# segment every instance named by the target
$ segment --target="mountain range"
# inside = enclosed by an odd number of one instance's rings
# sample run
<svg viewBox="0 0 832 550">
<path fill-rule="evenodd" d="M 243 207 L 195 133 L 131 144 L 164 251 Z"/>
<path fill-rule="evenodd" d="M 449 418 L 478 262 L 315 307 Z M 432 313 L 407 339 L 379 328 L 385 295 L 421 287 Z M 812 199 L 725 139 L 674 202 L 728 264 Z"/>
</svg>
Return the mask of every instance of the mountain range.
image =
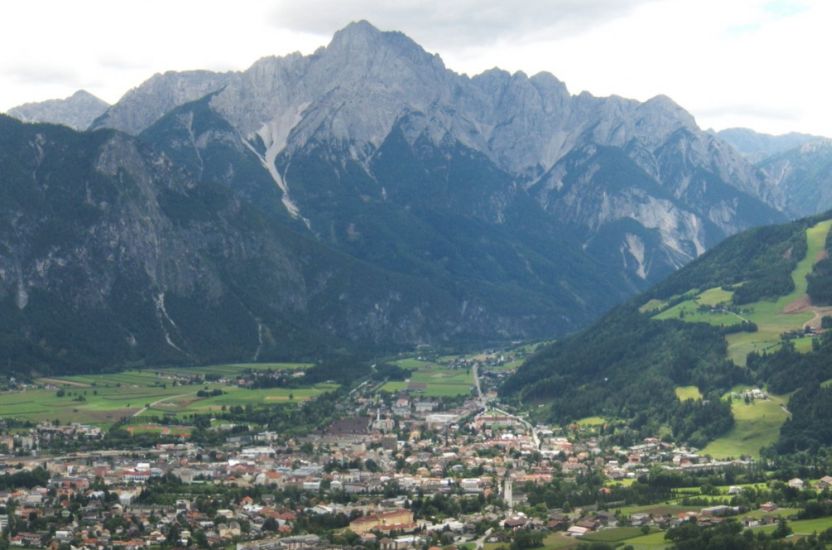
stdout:
<svg viewBox="0 0 832 550">
<path fill-rule="evenodd" d="M 186 71 L 157 74 L 96 115 L 84 133 L 44 124 L 24 125 L 9 118 L 0 119 L 4 205 L 0 210 L 0 296 L 8 321 L 0 330 L 3 352 L 43 369 L 92 368 L 117 364 L 309 357 L 324 350 L 395 349 L 419 345 L 459 345 L 563 335 L 586 325 L 606 310 L 685 265 L 728 236 L 751 227 L 783 221 L 796 214 L 763 165 L 755 165 L 722 136 L 700 130 L 691 115 L 664 95 L 645 101 L 570 93 L 565 84 L 546 72 L 532 76 L 495 69 L 473 77 L 457 74 L 402 33 L 381 31 L 364 21 L 348 25 L 314 54 L 263 58 L 241 72 Z M 66 117 L 61 123 L 78 127 L 82 119 Z M 69 324 L 78 334 L 60 332 Z"/>
<path fill-rule="evenodd" d="M 777 136 L 758 133 L 747 129 L 728 129 L 715 133 L 719 138 L 732 146 L 760 170 L 771 188 L 770 203 L 791 216 L 800 217 L 821 213 L 832 207 L 832 139 L 805 134 L 793 133 Z"/>
</svg>

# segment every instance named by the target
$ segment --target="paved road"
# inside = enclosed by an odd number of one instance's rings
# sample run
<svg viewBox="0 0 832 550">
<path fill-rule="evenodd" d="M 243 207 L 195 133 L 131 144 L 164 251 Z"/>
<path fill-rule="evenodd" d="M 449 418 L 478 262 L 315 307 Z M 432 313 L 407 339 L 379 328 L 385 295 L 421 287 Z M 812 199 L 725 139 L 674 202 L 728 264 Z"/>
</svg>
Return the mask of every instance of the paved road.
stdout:
<svg viewBox="0 0 832 550">
<path fill-rule="evenodd" d="M 482 392 L 479 378 L 478 373 L 478 366 L 476 363 L 473 367 L 473 376 L 478 396 L 481 406 L 485 407 L 486 403 Z"/>
</svg>

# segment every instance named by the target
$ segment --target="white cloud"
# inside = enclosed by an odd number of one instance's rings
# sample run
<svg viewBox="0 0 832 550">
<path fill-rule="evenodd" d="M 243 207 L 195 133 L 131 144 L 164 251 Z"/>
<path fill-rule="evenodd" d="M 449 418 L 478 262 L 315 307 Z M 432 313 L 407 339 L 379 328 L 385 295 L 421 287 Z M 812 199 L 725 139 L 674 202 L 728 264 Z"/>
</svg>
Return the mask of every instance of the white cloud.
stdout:
<svg viewBox="0 0 832 550">
<path fill-rule="evenodd" d="M 262 56 L 299 51 L 308 53 L 327 42 L 332 32 L 352 20 L 367 19 L 384 30 L 402 30 L 430 51 L 439 53 L 451 69 L 472 74 L 494 66 L 531 73 L 547 70 L 566 82 L 573 94 L 585 89 L 597 95 L 615 94 L 644 99 L 663 92 L 692 112 L 703 128 L 743 125 L 770 132 L 801 131 L 832 135 L 832 85 L 823 59 L 832 46 L 827 27 L 832 18 L 832 2 L 811 0 L 530 0 L 521 3 L 490 0 L 399 0 L 395 2 L 320 0 L 264 2 L 260 1 L 134 0 L 24 1 L 3 2 L 0 13 L 6 23 L 0 38 L 1 51 L 16 53 L 0 57 L 0 110 L 28 101 L 67 96 L 82 87 L 112 102 L 157 71 L 191 69 L 240 70 Z"/>
</svg>

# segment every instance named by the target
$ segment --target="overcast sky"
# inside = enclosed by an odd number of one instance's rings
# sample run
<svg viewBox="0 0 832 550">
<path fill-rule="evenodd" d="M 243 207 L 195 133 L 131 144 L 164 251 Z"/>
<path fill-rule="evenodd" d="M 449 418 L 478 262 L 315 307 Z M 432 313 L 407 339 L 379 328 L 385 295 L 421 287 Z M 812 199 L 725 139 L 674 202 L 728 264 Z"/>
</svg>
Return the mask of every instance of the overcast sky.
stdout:
<svg viewBox="0 0 832 550">
<path fill-rule="evenodd" d="M 827 57 L 832 50 L 832 3 L 828 0 L 430 0 L 223 0 L 11 0 L 0 3 L 0 52 L 0 112 L 24 102 L 67 96 L 81 87 L 110 102 L 158 71 L 190 69 L 241 70 L 260 57 L 297 51 L 309 53 L 328 42 L 333 32 L 353 20 L 366 19 L 383 30 L 401 30 L 442 59 L 454 71 L 474 74 L 495 66 L 511 71 L 552 72 L 575 94 L 586 90 L 597 96 L 615 94 L 642 100 L 665 93 L 693 113 L 702 128 L 748 127 L 771 133 L 799 131 L 832 136 L 832 84 Z"/>
</svg>

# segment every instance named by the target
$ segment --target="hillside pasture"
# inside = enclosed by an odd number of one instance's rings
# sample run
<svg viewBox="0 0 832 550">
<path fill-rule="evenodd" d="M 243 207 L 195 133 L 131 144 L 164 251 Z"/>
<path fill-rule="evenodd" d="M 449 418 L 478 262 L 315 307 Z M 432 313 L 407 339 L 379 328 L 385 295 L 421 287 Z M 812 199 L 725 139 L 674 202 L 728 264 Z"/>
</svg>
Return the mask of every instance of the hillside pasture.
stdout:
<svg viewBox="0 0 832 550">
<path fill-rule="evenodd" d="M 702 400 L 703 397 L 698 387 L 694 386 L 677 386 L 674 390 L 677 398 L 679 401 L 696 400 Z"/>
<path fill-rule="evenodd" d="M 718 458 L 727 458 L 745 456 L 759 459 L 759 451 L 764 447 L 772 444 L 779 438 L 779 430 L 788 415 L 784 408 L 787 398 L 782 396 L 769 395 L 769 399 L 755 400 L 748 404 L 741 399 L 734 399 L 731 406 L 735 421 L 734 427 L 725 435 L 712 441 L 703 449 L 703 453 Z"/>
<path fill-rule="evenodd" d="M 811 271 L 825 245 L 826 239 L 832 225 L 832 220 L 826 220 L 806 229 L 807 247 L 807 254 L 796 266 L 791 275 L 794 285 L 794 291 L 775 300 L 766 300 L 743 306 L 742 315 L 758 325 L 758 331 L 754 333 L 737 333 L 726 336 L 729 357 L 738 365 L 745 366 L 748 353 L 752 352 L 775 351 L 781 344 L 781 335 L 786 332 L 799 330 L 808 322 L 814 318 L 814 313 L 795 306 L 802 300 L 806 300 L 808 283 L 806 277 Z M 800 351 L 807 351 L 811 349 L 811 344 L 800 343 Z"/>
<path fill-rule="evenodd" d="M 724 308 L 730 305 L 733 292 L 716 287 L 700 292 L 693 291 L 689 298 L 661 311 L 652 317 L 657 320 L 679 319 L 688 322 L 701 322 L 710 324 L 714 326 L 733 326 L 743 322 L 743 317 Z"/>
</svg>

